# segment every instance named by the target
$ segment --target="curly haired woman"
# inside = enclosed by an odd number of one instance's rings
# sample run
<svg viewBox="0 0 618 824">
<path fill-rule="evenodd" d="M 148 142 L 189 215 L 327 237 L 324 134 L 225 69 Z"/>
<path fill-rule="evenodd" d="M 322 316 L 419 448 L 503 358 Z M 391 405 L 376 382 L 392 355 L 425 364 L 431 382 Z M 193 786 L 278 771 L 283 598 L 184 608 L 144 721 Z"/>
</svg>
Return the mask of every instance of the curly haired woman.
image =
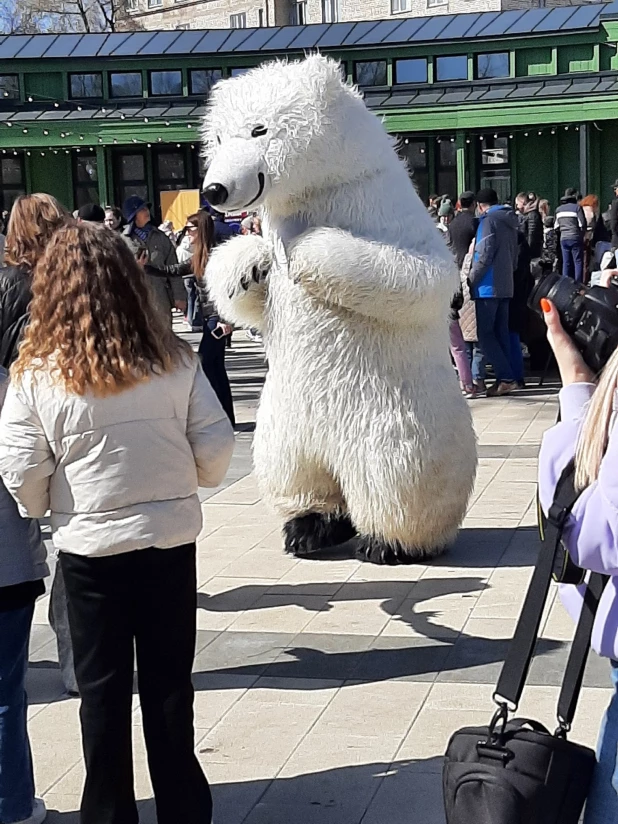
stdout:
<svg viewBox="0 0 618 824">
<path fill-rule="evenodd" d="M 211 824 L 212 809 L 209 787 L 194 754 L 192 667 L 196 632 L 196 538 L 203 524 L 197 486 L 218 486 L 227 469 L 233 448 L 232 428 L 190 348 L 176 337 L 154 305 L 143 272 L 120 237 L 98 226 L 70 224 L 55 232 L 34 272 L 31 318 L 13 370 L 0 430 L 0 475 L 24 512 L 36 518 L 51 510 L 52 531 L 66 583 L 77 680 L 82 702 L 81 717 L 86 773 L 80 824 L 137 824 L 131 747 L 133 663 L 135 645 L 140 699 L 148 758 L 159 824 Z"/>
</svg>

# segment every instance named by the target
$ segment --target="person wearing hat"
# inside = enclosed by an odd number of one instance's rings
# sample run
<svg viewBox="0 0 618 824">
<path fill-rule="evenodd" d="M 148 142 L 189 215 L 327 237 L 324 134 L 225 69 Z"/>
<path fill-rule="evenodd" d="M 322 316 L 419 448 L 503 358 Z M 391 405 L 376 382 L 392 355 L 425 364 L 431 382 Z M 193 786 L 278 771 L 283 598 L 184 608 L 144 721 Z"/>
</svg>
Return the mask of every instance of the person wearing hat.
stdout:
<svg viewBox="0 0 618 824">
<path fill-rule="evenodd" d="M 556 210 L 554 227 L 558 233 L 562 255 L 562 275 L 573 278 L 578 282 L 584 282 L 584 258 L 585 236 L 587 225 L 585 214 L 578 202 L 578 194 L 576 189 L 569 187 L 561 199 L 561 205 Z"/>
<path fill-rule="evenodd" d="M 90 203 L 82 206 L 77 212 L 77 218 L 78 222 L 87 222 L 100 224 L 104 224 L 105 220 L 105 211 L 99 204 Z"/>
<path fill-rule="evenodd" d="M 485 356 L 494 369 L 496 382 L 486 390 L 488 396 L 508 395 L 518 387 L 511 363 L 511 348 L 509 332 L 509 305 L 514 292 L 514 274 L 518 261 L 518 220 L 510 205 L 499 205 L 497 192 L 490 188 L 479 191 L 476 198 L 480 217 L 477 232 L 472 265 L 469 277 L 471 296 L 475 303 L 478 341 Z"/>
<path fill-rule="evenodd" d="M 449 198 L 443 198 L 438 211 L 438 223 L 437 225 L 438 229 L 446 235 L 448 231 L 448 228 L 454 214 L 454 208 Z"/>
<path fill-rule="evenodd" d="M 122 210 L 126 226 L 123 233 L 126 241 L 138 257 L 145 250 L 149 264 L 156 269 L 161 270 L 178 262 L 175 248 L 169 238 L 152 223 L 150 205 L 137 195 L 133 195 L 124 202 Z M 180 277 L 161 277 L 149 275 L 149 281 L 157 303 L 171 326 L 172 322 L 171 312 L 174 307 L 184 312 L 186 308 L 186 293 L 183 281 Z"/>
</svg>

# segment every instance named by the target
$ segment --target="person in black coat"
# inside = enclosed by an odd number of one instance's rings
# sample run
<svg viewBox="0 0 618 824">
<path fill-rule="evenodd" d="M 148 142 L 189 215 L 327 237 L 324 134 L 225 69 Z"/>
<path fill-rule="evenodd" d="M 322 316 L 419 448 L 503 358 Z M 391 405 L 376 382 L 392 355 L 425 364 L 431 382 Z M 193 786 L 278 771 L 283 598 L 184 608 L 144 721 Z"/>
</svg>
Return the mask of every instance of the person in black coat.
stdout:
<svg viewBox="0 0 618 824">
<path fill-rule="evenodd" d="M 509 319 L 510 359 L 514 378 L 520 387 L 525 387 L 524 374 L 524 365 L 521 344 L 521 336 L 526 334 L 528 315 L 527 303 L 532 288 L 531 263 L 532 258 L 526 235 L 520 228 L 518 235 L 518 262 L 513 278 L 514 292 L 509 304 Z"/>
<path fill-rule="evenodd" d="M 28 321 L 28 308 L 32 297 L 31 290 L 32 271 L 54 232 L 70 217 L 56 199 L 46 194 L 33 194 L 19 197 L 13 207 L 7 233 L 4 261 L 5 265 L 0 271 L 0 365 L 8 369 L 17 357 L 19 344 Z"/>
<path fill-rule="evenodd" d="M 529 192 L 518 196 L 517 203 L 519 215 L 520 225 L 525 236 L 530 253 L 531 259 L 541 258 L 543 251 L 544 231 L 543 220 L 539 208 L 539 197 L 533 192 Z"/>
<path fill-rule="evenodd" d="M 458 268 L 461 272 L 467 252 L 468 253 L 471 242 L 475 238 L 478 227 L 478 219 L 475 215 L 475 196 L 473 192 L 467 191 L 461 194 L 459 198 L 460 209 L 449 225 L 447 235 L 447 244 L 454 254 Z"/>
</svg>

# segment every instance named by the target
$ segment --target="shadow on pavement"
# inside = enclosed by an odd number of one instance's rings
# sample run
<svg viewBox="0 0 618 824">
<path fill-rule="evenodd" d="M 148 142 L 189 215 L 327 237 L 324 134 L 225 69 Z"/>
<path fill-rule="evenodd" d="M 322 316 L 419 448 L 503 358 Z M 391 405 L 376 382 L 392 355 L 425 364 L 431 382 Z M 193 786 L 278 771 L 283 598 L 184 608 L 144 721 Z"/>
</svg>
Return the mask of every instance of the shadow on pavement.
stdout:
<svg viewBox="0 0 618 824">
<path fill-rule="evenodd" d="M 441 778 L 442 758 L 435 757 L 429 759 L 389 761 L 352 765 L 268 780 L 252 780 L 211 785 L 214 802 L 214 821 L 228 824 L 287 824 L 296 821 L 306 824 L 362 824 L 407 824 L 412 821 L 427 824 L 444 824 Z M 50 808 L 46 821 L 50 824 L 79 824 L 79 812 L 57 812 Z M 156 824 L 153 802 L 146 801 L 141 803 L 140 824 Z M 341 759 L 350 758 L 342 748 Z M 230 764 L 230 778 L 234 771 Z M 203 766 L 208 774 L 208 763 Z"/>
</svg>

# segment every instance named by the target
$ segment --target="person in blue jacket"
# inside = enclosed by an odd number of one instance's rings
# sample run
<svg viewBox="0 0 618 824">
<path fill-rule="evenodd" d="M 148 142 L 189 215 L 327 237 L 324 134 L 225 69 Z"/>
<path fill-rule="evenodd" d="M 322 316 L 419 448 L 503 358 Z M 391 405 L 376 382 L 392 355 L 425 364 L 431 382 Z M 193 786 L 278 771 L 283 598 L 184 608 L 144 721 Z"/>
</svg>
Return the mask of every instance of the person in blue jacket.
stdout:
<svg viewBox="0 0 618 824">
<path fill-rule="evenodd" d="M 509 205 L 499 205 L 497 193 L 491 188 L 480 190 L 476 196 L 479 213 L 479 225 L 477 230 L 473 263 L 469 278 L 472 298 L 475 302 L 478 340 L 481 349 L 493 367 L 496 379 L 495 383 L 487 389 L 487 396 L 507 395 L 518 387 L 511 365 L 509 329 L 509 305 L 514 289 L 514 274 L 518 259 L 518 219 Z"/>
</svg>

